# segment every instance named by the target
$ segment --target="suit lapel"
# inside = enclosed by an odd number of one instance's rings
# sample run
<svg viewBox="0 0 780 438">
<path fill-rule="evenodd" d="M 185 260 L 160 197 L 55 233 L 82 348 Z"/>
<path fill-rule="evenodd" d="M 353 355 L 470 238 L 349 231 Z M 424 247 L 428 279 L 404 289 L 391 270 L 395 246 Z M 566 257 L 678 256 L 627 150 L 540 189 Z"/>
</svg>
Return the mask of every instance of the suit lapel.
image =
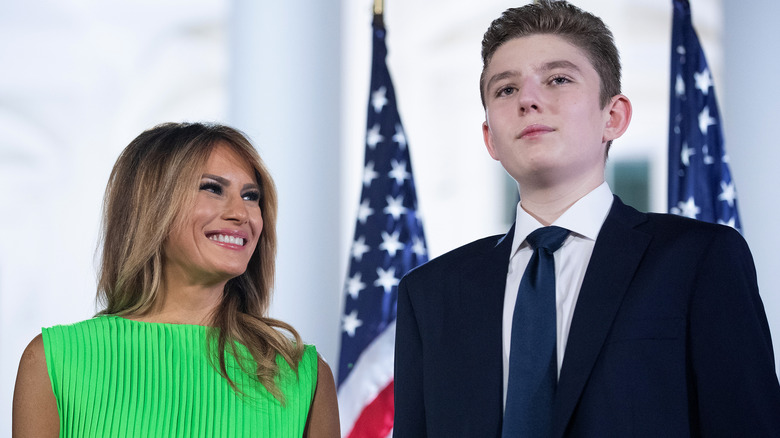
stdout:
<svg viewBox="0 0 780 438">
<path fill-rule="evenodd" d="M 625 294 L 650 240 L 650 236 L 633 228 L 646 220 L 646 215 L 626 206 L 615 196 L 612 208 L 598 236 L 582 285 L 574 313 L 563 361 L 554 407 L 554 436 L 559 437 L 563 435 L 601 349 Z"/>
<path fill-rule="evenodd" d="M 498 241 L 494 247 L 484 253 L 479 262 L 473 266 L 473 271 L 463 272 L 464 287 L 460 289 L 471 296 L 464 298 L 464 320 L 471 319 L 476 326 L 483 327 L 479 330 L 471 330 L 462 337 L 469 339 L 466 354 L 474 360 L 473 366 L 463 374 L 477 380 L 471 390 L 481 392 L 482 396 L 464 395 L 471 400 L 470 414 L 458 421 L 465 421 L 462 432 L 464 436 L 492 436 L 492 427 L 497 427 L 496 432 L 500 436 L 503 407 L 502 315 L 508 263 L 514 232 L 514 225 L 507 234 Z M 481 430 L 469 430 L 475 422 L 469 419 L 472 415 L 481 417 L 479 424 L 487 425 Z M 474 374 L 477 369 L 482 371 Z"/>
</svg>

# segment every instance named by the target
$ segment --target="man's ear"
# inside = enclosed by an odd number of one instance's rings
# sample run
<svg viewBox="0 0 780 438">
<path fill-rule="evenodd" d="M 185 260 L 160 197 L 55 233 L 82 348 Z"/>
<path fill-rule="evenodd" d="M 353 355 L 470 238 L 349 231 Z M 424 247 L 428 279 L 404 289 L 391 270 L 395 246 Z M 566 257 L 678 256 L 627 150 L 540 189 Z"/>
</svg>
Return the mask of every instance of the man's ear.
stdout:
<svg viewBox="0 0 780 438">
<path fill-rule="evenodd" d="M 605 118 L 606 116 L 605 127 L 602 142 L 607 142 L 619 138 L 625 132 L 629 125 L 632 114 L 632 107 L 630 101 L 626 96 L 620 94 L 613 97 L 604 110 Z"/>
<path fill-rule="evenodd" d="M 498 161 L 499 159 L 495 149 L 493 145 L 492 138 L 492 134 L 486 120 L 482 125 L 483 137 L 485 145 L 490 155 L 493 159 Z"/>
</svg>

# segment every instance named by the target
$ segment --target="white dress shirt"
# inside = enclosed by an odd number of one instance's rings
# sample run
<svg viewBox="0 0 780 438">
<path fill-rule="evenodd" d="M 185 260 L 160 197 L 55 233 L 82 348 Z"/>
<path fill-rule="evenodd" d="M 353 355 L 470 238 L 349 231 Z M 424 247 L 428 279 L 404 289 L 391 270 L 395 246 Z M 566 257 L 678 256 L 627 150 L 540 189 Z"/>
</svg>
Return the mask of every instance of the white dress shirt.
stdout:
<svg viewBox="0 0 780 438">
<path fill-rule="evenodd" d="M 574 310 L 586 270 L 598 235 L 612 205 L 613 196 L 608 184 L 605 182 L 576 202 L 552 224 L 572 231 L 560 249 L 554 253 L 556 281 L 557 362 L 559 375 Z M 503 309 L 502 343 L 503 349 L 503 392 L 505 405 L 509 372 L 509 361 L 513 313 L 521 279 L 533 252 L 525 240 L 532 231 L 545 226 L 521 208 L 522 200 L 517 206 L 515 230 L 509 262 Z"/>
</svg>

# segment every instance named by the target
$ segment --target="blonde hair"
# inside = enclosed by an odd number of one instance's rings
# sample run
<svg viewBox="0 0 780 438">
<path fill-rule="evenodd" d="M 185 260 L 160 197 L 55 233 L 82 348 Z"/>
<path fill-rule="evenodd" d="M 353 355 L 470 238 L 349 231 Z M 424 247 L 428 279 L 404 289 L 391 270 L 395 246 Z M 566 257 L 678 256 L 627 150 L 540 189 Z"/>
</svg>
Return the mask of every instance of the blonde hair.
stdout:
<svg viewBox="0 0 780 438">
<path fill-rule="evenodd" d="M 145 314 L 160 298 L 163 267 L 163 246 L 171 231 L 183 218 L 194 201 L 203 168 L 215 146 L 226 145 L 247 161 L 254 169 L 261 192 L 260 204 L 263 221 L 263 229 L 257 246 L 243 274 L 228 281 L 220 304 L 213 314 L 209 334 L 211 348 L 216 350 L 211 358 L 221 374 L 237 392 L 241 392 L 226 372 L 226 352 L 233 354 L 245 372 L 251 372 L 277 399 L 284 400 L 274 381 L 279 371 L 276 361 L 277 353 L 295 370 L 303 354 L 303 344 L 299 335 L 289 324 L 267 317 L 275 274 L 277 196 L 273 180 L 257 152 L 243 133 L 231 127 L 216 124 L 186 123 L 166 123 L 145 131 L 133 140 L 121 153 L 110 175 L 104 198 L 102 233 L 102 259 L 98 283 L 98 300 L 106 306 L 98 315 Z M 245 345 L 257 365 L 255 370 L 247 370 L 235 343 Z M 289 338 L 278 329 L 286 330 L 294 339 Z"/>
</svg>

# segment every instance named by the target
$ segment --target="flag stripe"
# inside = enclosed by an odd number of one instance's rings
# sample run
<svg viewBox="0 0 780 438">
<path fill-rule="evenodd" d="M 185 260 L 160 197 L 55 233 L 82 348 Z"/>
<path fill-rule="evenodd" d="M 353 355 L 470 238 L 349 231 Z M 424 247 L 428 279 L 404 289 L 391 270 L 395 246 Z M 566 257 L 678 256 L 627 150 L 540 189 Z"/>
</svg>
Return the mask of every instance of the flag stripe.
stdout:
<svg viewBox="0 0 780 438">
<path fill-rule="evenodd" d="M 340 386 L 338 392 L 341 426 L 342 431 L 346 432 L 352 429 L 353 425 L 359 418 L 363 409 L 370 404 L 387 385 L 393 381 L 393 369 L 395 334 L 395 321 L 375 341 L 366 348 L 348 377 Z"/>
<path fill-rule="evenodd" d="M 354 427 L 347 437 L 351 438 L 362 438 L 385 437 L 393 429 L 394 399 L 394 382 L 391 381 L 369 405 L 365 408 L 356 422 Z"/>
</svg>

